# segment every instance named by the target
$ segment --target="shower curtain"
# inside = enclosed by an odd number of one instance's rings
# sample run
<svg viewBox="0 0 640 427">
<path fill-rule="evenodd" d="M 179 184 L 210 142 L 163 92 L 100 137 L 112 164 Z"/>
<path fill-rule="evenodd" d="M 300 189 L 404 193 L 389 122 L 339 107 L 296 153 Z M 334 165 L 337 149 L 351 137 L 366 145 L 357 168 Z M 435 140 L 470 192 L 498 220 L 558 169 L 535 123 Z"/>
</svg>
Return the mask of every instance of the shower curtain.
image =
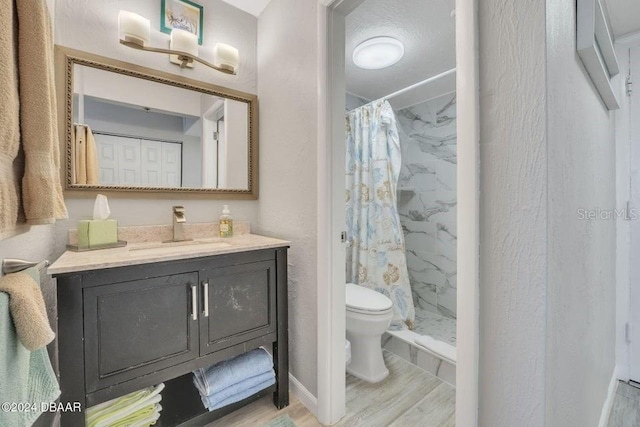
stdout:
<svg viewBox="0 0 640 427">
<path fill-rule="evenodd" d="M 353 243 L 347 251 L 347 281 L 375 290 L 387 296 L 393 301 L 394 313 L 391 329 L 412 329 L 415 314 L 406 261 L 404 238 L 397 207 L 396 189 L 401 163 L 400 145 L 395 117 L 388 101 L 378 101 L 358 108 L 348 113 L 346 119 L 346 218 L 348 239 Z"/>
</svg>

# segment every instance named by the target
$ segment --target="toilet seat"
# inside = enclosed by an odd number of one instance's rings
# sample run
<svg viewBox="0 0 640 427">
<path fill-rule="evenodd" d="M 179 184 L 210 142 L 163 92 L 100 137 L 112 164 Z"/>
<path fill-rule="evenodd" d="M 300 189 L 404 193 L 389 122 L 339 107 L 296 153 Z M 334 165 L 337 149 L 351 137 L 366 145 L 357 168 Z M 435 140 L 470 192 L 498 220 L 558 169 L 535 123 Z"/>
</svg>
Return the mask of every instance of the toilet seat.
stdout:
<svg viewBox="0 0 640 427">
<path fill-rule="evenodd" d="M 383 294 L 356 284 L 351 283 L 347 283 L 345 301 L 347 310 L 353 312 L 369 314 L 385 314 L 392 310 L 393 304 L 391 300 Z"/>
</svg>

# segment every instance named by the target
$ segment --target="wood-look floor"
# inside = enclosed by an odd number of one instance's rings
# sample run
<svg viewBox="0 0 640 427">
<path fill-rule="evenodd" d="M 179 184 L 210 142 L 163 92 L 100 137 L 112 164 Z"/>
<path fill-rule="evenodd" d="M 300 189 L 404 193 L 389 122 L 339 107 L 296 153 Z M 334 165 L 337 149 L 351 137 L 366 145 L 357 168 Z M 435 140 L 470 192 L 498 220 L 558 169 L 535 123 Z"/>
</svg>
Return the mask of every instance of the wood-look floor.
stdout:
<svg viewBox="0 0 640 427">
<path fill-rule="evenodd" d="M 346 415 L 336 426 L 343 427 L 363 426 L 370 427 L 455 427 L 455 388 L 447 384 L 420 368 L 384 350 L 385 361 L 390 373 L 389 377 L 379 384 L 369 384 L 348 375 L 346 393 Z M 259 427 L 283 414 L 287 413 L 298 427 L 317 427 L 322 426 L 298 399 L 291 395 L 291 405 L 279 411 L 271 404 L 271 397 L 266 397 L 208 425 L 208 427 L 247 426 Z"/>
<path fill-rule="evenodd" d="M 623 382 L 619 382 L 616 394 L 614 400 L 609 420 L 608 427 L 635 427 L 640 426 L 640 389 L 629 385 Z"/>
</svg>

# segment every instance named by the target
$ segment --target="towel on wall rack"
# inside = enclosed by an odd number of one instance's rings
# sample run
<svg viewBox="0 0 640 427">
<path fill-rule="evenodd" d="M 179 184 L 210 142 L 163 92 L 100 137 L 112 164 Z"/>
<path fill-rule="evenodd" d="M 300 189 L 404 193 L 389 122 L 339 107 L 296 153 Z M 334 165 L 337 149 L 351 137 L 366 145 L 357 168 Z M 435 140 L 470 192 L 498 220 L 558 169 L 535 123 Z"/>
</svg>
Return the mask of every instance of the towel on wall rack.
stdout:
<svg viewBox="0 0 640 427">
<path fill-rule="evenodd" d="M 54 339 L 55 335 L 51 328 L 47 317 L 46 308 L 40 286 L 39 279 L 39 272 L 36 266 L 24 271 L 0 277 L 0 291 L 9 295 L 9 309 L 20 341 L 28 350 L 33 351 L 44 347 Z"/>
<path fill-rule="evenodd" d="M 54 402 L 60 395 L 60 388 L 53 370 L 46 347 L 31 351 L 24 347 L 20 341 L 9 309 L 9 295 L 0 291 L 0 402 L 19 402 L 32 404 L 33 411 L 25 411 L 15 412 L 0 411 L 0 427 L 20 427 L 32 425 L 42 413 L 42 403 Z M 34 281 L 38 279 L 36 267 L 25 271 Z"/>
</svg>

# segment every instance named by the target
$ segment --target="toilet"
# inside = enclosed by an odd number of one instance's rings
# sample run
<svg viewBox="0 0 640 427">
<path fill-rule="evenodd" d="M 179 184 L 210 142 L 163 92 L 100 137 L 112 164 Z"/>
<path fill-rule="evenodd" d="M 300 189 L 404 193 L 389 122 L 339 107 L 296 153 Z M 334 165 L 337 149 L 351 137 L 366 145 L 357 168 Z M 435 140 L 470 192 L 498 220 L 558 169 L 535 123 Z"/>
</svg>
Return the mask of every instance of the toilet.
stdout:
<svg viewBox="0 0 640 427">
<path fill-rule="evenodd" d="M 351 345 L 351 361 L 346 368 L 346 372 L 369 383 L 378 383 L 388 376 L 389 372 L 385 365 L 382 352 L 381 338 L 383 333 L 389 328 L 393 315 L 393 303 L 388 297 L 376 291 L 351 283 L 346 283 L 346 336 Z"/>
</svg>

